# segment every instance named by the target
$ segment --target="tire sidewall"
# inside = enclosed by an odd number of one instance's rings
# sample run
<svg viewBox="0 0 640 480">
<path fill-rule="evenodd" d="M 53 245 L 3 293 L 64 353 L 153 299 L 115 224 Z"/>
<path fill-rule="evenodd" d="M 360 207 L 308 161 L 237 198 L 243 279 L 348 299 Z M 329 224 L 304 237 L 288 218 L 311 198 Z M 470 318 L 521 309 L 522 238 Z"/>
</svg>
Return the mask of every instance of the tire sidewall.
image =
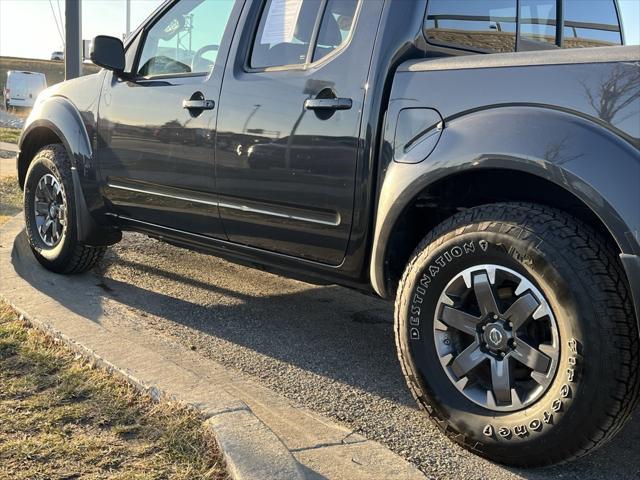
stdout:
<svg viewBox="0 0 640 480">
<path fill-rule="evenodd" d="M 575 435 L 575 418 L 588 417 L 591 408 L 598 404 L 598 380 L 602 366 L 595 362 L 585 368 L 586 329 L 597 328 L 589 308 L 584 308 L 589 302 L 588 296 L 577 280 L 571 286 L 566 279 L 575 278 L 576 273 L 549 244 L 531 235 L 521 238 L 501 232 L 499 224 L 493 229 L 483 229 L 477 224 L 460 231 L 446 233 L 417 253 L 405 275 L 396 310 L 396 324 L 400 357 L 414 395 L 422 406 L 432 411 L 444 430 L 451 429 L 467 437 L 464 443 L 474 445 L 494 457 L 519 455 L 512 446 L 527 446 L 527 455 L 546 452 Z M 518 272 L 533 283 L 544 295 L 555 315 L 560 337 L 560 354 L 554 380 L 542 397 L 525 409 L 513 412 L 500 412 L 488 410 L 467 399 L 453 384 L 442 367 L 436 351 L 433 329 L 434 316 L 440 295 L 449 281 L 466 268 L 484 264 L 497 264 Z M 598 350 L 597 337 L 589 339 L 589 349 Z"/>
</svg>

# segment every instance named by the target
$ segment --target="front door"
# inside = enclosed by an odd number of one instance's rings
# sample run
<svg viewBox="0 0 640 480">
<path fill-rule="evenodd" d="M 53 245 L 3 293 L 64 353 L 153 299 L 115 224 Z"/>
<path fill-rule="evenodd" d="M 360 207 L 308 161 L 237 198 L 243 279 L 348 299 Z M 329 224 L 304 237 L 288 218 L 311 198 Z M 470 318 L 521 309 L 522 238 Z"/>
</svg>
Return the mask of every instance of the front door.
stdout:
<svg viewBox="0 0 640 480">
<path fill-rule="evenodd" d="M 105 196 L 114 206 L 118 214 L 132 220 L 214 237 L 224 237 L 218 211 L 214 183 L 215 115 L 227 52 L 242 2 L 233 0 L 183 0 L 170 4 L 152 20 L 131 44 L 127 53 L 130 69 L 126 77 L 109 74 L 105 79 L 99 112 L 98 158 Z"/>
<path fill-rule="evenodd" d="M 333 265 L 339 265 L 344 258 L 353 221 L 355 180 L 361 137 L 361 122 L 368 72 L 375 34 L 382 8 L 383 0 L 256 0 L 244 15 L 244 31 L 234 41 L 231 58 L 225 72 L 218 115 L 216 151 L 216 178 L 221 218 L 229 239 L 234 242 Z"/>
</svg>

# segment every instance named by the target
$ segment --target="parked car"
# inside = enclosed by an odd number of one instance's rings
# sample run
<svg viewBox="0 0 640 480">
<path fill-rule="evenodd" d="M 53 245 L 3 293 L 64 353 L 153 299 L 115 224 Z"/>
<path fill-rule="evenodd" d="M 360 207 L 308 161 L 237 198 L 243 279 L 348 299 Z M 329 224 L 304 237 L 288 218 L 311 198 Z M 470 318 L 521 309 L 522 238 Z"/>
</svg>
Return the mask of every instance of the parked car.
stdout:
<svg viewBox="0 0 640 480">
<path fill-rule="evenodd" d="M 625 47 L 615 2 L 484 0 L 464 3 L 444 0 L 293 0 L 285 11 L 281 0 L 167 1 L 123 44 L 118 38 L 96 36 L 90 57 L 103 71 L 54 86 L 41 95 L 22 132 L 18 160 L 19 184 L 24 190 L 26 231 L 35 257 L 52 272 L 73 273 L 91 269 L 126 230 L 316 283 L 335 283 L 395 300 L 395 334 L 400 363 L 410 391 L 430 419 L 455 442 L 496 462 L 532 468 L 580 457 L 613 437 L 630 417 L 640 399 L 640 189 L 640 54 L 637 47 Z"/>
<path fill-rule="evenodd" d="M 62 51 L 53 51 L 51 55 L 51 60 L 54 61 L 64 61 L 64 52 Z"/>
<path fill-rule="evenodd" d="M 10 107 L 32 107 L 38 95 L 47 88 L 46 78 L 45 74 L 37 72 L 9 70 L 7 73 L 7 78 L 5 86 L 3 90 L 3 96 L 6 110 Z"/>
</svg>

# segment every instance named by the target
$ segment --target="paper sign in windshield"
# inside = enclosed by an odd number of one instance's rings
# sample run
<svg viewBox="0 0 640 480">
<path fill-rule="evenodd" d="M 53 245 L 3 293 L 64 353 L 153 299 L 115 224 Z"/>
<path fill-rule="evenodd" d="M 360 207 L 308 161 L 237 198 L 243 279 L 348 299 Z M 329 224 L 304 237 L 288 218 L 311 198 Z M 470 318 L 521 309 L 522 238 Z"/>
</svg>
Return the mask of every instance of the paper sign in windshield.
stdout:
<svg viewBox="0 0 640 480">
<path fill-rule="evenodd" d="M 282 43 L 288 43 L 293 40 L 296 26 L 303 2 L 303 0 L 272 0 L 268 13 L 260 43 L 272 45 Z"/>
</svg>

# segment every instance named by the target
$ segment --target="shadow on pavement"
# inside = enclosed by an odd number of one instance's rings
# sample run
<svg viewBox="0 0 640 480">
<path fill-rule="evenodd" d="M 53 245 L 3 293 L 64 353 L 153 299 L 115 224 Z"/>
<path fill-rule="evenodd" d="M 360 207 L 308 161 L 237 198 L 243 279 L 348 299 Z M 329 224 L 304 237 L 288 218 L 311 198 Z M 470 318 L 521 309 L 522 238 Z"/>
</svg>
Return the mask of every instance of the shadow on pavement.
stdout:
<svg viewBox="0 0 640 480">
<path fill-rule="evenodd" d="M 94 273 L 77 276 L 59 276 L 46 271 L 38 265 L 29 249 L 24 231 L 16 238 L 12 254 L 13 265 L 18 273 L 34 287 L 76 313 L 97 322 L 103 314 L 103 304 L 106 299 L 114 300 L 126 306 L 189 328 L 210 337 L 216 337 L 294 366 L 387 399 L 398 404 L 413 407 L 414 403 L 405 386 L 396 357 L 392 321 L 392 307 L 390 303 L 336 286 L 300 288 L 281 294 L 250 294 L 251 288 L 231 288 L 228 278 L 204 280 L 190 277 L 172 269 L 180 270 L 179 262 L 172 261 L 172 267 L 160 268 L 112 254 L 107 262 L 132 271 L 132 280 L 127 282 Z M 515 474 L 532 480 L 554 478 L 637 478 L 640 465 L 640 421 L 637 414 L 611 443 L 593 454 L 569 464 L 540 470 L 510 470 Z M 255 290 L 274 281 L 273 275 L 251 269 L 248 282 L 254 282 Z M 211 298 L 209 302 L 195 302 L 190 292 L 198 290 Z M 152 278 L 153 290 L 139 286 L 148 283 L 134 279 Z M 164 284 L 181 284 L 184 288 L 178 292 Z"/>
</svg>

